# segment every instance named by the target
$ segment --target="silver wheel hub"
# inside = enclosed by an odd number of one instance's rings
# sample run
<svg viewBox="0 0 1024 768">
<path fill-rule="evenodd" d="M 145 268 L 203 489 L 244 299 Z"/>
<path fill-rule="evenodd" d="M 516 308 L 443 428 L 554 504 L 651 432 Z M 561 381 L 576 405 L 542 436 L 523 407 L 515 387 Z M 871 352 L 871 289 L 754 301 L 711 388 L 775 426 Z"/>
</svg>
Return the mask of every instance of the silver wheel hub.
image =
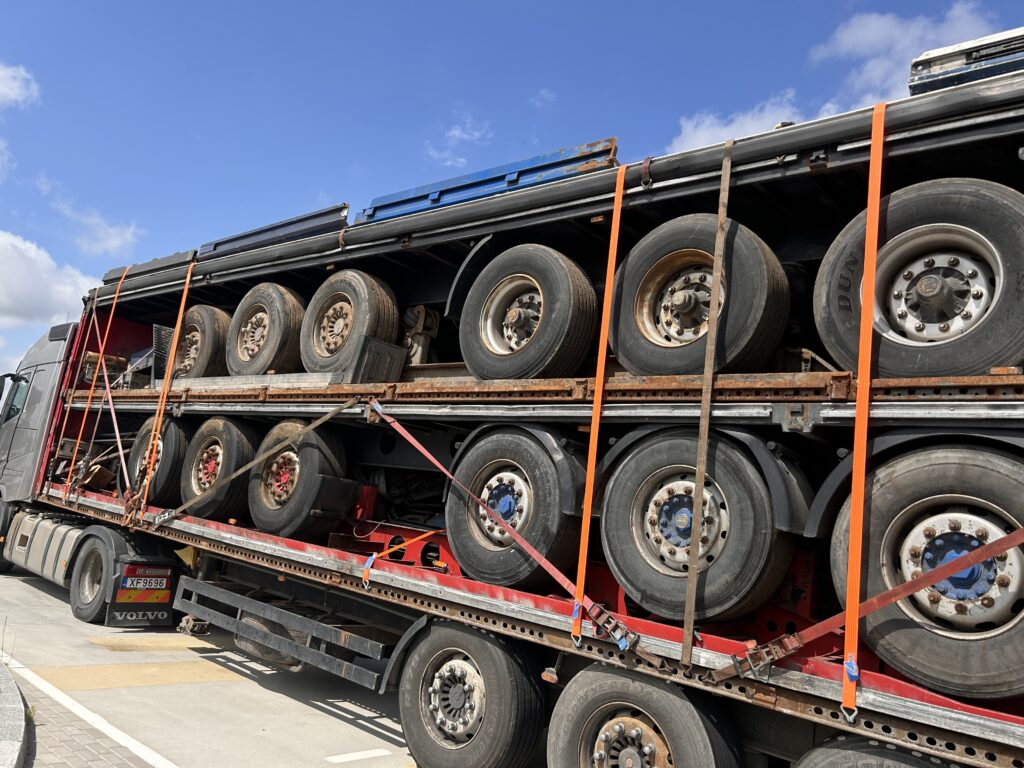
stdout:
<svg viewBox="0 0 1024 768">
<path fill-rule="evenodd" d="M 300 463 L 298 455 L 292 451 L 286 451 L 279 454 L 266 464 L 262 476 L 265 499 L 273 508 L 283 506 L 291 496 L 296 486 L 300 469 Z"/>
<path fill-rule="evenodd" d="M 1001 289 L 1002 273 L 998 256 L 991 244 L 976 232 L 954 225 L 931 225 L 901 233 L 882 248 L 879 254 L 879 272 L 876 284 L 875 324 L 880 333 L 899 343 L 910 345 L 926 345 L 951 341 L 969 332 L 986 318 Z"/>
<path fill-rule="evenodd" d="M 341 299 L 330 306 L 324 314 L 320 324 L 319 333 L 319 340 L 324 352 L 328 355 L 334 354 L 345 344 L 352 330 L 353 308 L 349 301 Z"/>
<path fill-rule="evenodd" d="M 494 473 L 484 482 L 481 496 L 490 510 L 512 528 L 523 529 L 532 514 L 533 505 L 532 490 L 523 470 L 515 465 L 509 465 Z M 479 529 L 490 542 L 504 547 L 510 545 L 511 539 L 500 526 L 496 525 L 492 517 L 477 507 L 474 511 Z"/>
<path fill-rule="evenodd" d="M 670 765 L 667 743 L 657 729 L 645 718 L 640 718 L 628 715 L 622 715 L 612 718 L 601 725 L 595 741 L 591 758 L 593 768 L 662 768 Z"/>
<path fill-rule="evenodd" d="M 634 319 L 638 328 L 648 340 L 660 346 L 674 348 L 690 344 L 706 335 L 711 305 L 713 257 L 708 253 L 693 249 L 686 249 L 668 254 L 651 267 L 638 286 L 634 310 Z M 724 282 L 719 300 L 719 306 L 723 304 Z"/>
<path fill-rule="evenodd" d="M 1018 547 L 999 556 L 987 559 L 913 595 L 911 599 L 919 612 L 940 625 L 962 632 L 976 633 L 1006 629 L 1020 615 L 1018 603 L 1024 595 L 1024 557 Z M 1006 535 L 1004 528 L 1007 521 L 968 506 L 952 503 L 942 511 L 922 519 L 907 532 L 900 543 L 898 551 L 898 566 L 901 578 L 909 580 Z"/>
<path fill-rule="evenodd" d="M 468 742 L 478 730 L 485 715 L 486 697 L 484 682 L 477 668 L 471 661 L 463 659 L 453 659 L 444 663 L 435 673 L 427 690 L 427 717 L 434 722 L 443 739 L 461 744 Z"/>
<path fill-rule="evenodd" d="M 240 357 L 245 361 L 252 360 L 260 351 L 266 340 L 270 321 L 269 314 L 263 309 L 259 309 L 250 315 L 240 332 L 239 339 L 239 349 Z"/>
<path fill-rule="evenodd" d="M 531 341 L 541 324 L 543 315 L 543 297 L 536 280 L 526 275 L 512 275 L 501 280 L 492 290 L 484 301 L 480 322 L 480 337 L 489 351 L 499 355 L 515 354 Z"/>
<path fill-rule="evenodd" d="M 699 526 L 693 526 L 695 479 L 694 469 L 683 467 L 674 467 L 660 473 L 662 479 L 649 480 L 646 484 L 646 504 L 636 509 L 642 518 L 636 522 L 647 556 L 664 572 L 676 573 L 688 571 L 690 551 L 694 529 L 698 530 L 698 551 L 700 572 L 706 569 L 720 556 L 726 545 L 730 523 L 725 497 L 720 488 L 711 480 L 703 489 L 701 520 Z"/>
<path fill-rule="evenodd" d="M 89 554 L 84 566 L 79 592 L 83 602 L 90 603 L 94 600 L 101 590 L 103 578 L 103 562 L 102 557 L 98 552 L 94 551 Z"/>
</svg>

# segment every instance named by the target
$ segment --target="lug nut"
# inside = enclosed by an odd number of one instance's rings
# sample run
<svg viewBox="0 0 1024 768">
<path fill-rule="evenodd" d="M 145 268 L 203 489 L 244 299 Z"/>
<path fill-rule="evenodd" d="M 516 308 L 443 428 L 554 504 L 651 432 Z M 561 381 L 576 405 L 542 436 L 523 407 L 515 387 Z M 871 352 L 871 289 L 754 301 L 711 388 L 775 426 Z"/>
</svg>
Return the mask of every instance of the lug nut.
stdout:
<svg viewBox="0 0 1024 768">
<path fill-rule="evenodd" d="M 645 756 L 649 756 L 655 752 L 655 747 L 653 744 L 649 744 L 644 747 L 642 751 Z"/>
<path fill-rule="evenodd" d="M 705 283 L 707 279 L 707 278 L 706 274 L 702 273 L 700 274 L 699 274 L 697 280 L 701 283 Z"/>
<path fill-rule="evenodd" d="M 923 332 L 925 328 L 925 324 L 921 322 L 917 322 L 915 325 L 915 330 L 919 332 Z"/>
<path fill-rule="evenodd" d="M 670 308 L 669 303 L 668 305 L 667 303 L 662 305 L 662 310 L 664 311 L 668 311 Z"/>
<path fill-rule="evenodd" d="M 919 546 L 913 546 L 909 551 L 909 555 L 911 559 L 916 560 L 920 559 L 922 552 Z"/>
<path fill-rule="evenodd" d="M 608 733 L 606 732 L 602 732 L 599 737 L 599 741 L 603 743 L 609 742 L 608 741 L 610 737 Z"/>
<path fill-rule="evenodd" d="M 914 570 L 911 575 L 911 579 L 915 579 L 919 578 L 922 574 L 923 573 L 919 570 Z"/>
<path fill-rule="evenodd" d="M 693 494 L 694 489 L 692 485 L 683 485 L 682 490 L 683 495 L 689 496 Z"/>
<path fill-rule="evenodd" d="M 928 597 L 929 602 L 933 604 L 937 604 L 941 601 L 941 597 L 938 593 L 934 592 L 929 592 Z"/>
<path fill-rule="evenodd" d="M 613 726 L 613 730 L 616 734 L 621 735 L 624 731 L 624 727 L 621 723 L 617 723 Z"/>
<path fill-rule="evenodd" d="M 599 762 L 604 760 L 606 756 L 605 752 L 601 751 L 594 752 L 594 760 Z"/>
<path fill-rule="evenodd" d="M 709 537 L 706 535 L 702 535 L 698 541 L 702 544 L 707 544 L 709 541 Z"/>
<path fill-rule="evenodd" d="M 903 296 L 903 291 L 899 290 L 897 290 L 893 292 L 892 297 L 897 300 L 902 298 Z"/>
<path fill-rule="evenodd" d="M 1005 574 L 999 574 L 996 579 L 996 584 L 998 587 L 1005 588 L 1010 585 L 1010 578 Z"/>
<path fill-rule="evenodd" d="M 639 728 L 634 728 L 630 733 L 631 737 L 638 740 L 642 738 L 642 730 Z"/>
<path fill-rule="evenodd" d="M 1008 554 L 1007 552 L 1003 552 L 995 556 L 995 559 L 1002 562 L 1007 560 Z"/>
<path fill-rule="evenodd" d="M 967 270 L 966 275 L 967 277 L 972 279 L 978 276 L 978 271 L 972 268 Z"/>
<path fill-rule="evenodd" d="M 967 613 L 968 609 L 967 605 L 961 602 L 957 602 L 955 605 L 955 613 L 962 615 Z"/>
<path fill-rule="evenodd" d="M 924 266 L 930 268 L 934 266 L 935 262 L 934 258 L 929 257 L 924 260 Z"/>
<path fill-rule="evenodd" d="M 654 515 L 650 515 L 647 519 L 647 524 L 653 526 L 657 524 L 657 517 Z"/>
<path fill-rule="evenodd" d="M 944 332 L 948 331 L 950 327 L 948 323 L 943 322 L 939 326 L 939 330 L 943 332 Z"/>
<path fill-rule="evenodd" d="M 912 277 L 913 279 L 914 274 L 912 270 L 906 270 L 903 274 L 903 278 L 909 281 Z"/>
<path fill-rule="evenodd" d="M 671 497 L 675 495 L 675 489 L 673 486 L 669 486 L 664 489 L 664 491 L 668 497 Z"/>
<path fill-rule="evenodd" d="M 904 319 L 908 316 L 907 310 L 903 309 L 899 309 L 897 312 L 897 317 L 900 319 Z"/>
<path fill-rule="evenodd" d="M 960 521 L 955 519 L 951 519 L 948 525 L 950 530 L 955 532 L 961 530 L 961 525 Z"/>
<path fill-rule="evenodd" d="M 983 528 L 978 528 L 975 532 L 976 538 L 982 541 L 986 541 L 989 537 L 989 533 L 987 529 Z"/>
<path fill-rule="evenodd" d="M 981 605 L 985 608 L 992 608 L 994 605 L 994 598 L 986 595 L 981 598 Z"/>
<path fill-rule="evenodd" d="M 958 257 L 953 256 L 948 259 L 948 265 L 954 267 L 959 265 L 960 261 Z"/>
<path fill-rule="evenodd" d="M 654 543 L 657 544 L 661 544 L 662 540 L 662 536 L 655 535 L 653 538 Z"/>
<path fill-rule="evenodd" d="M 677 550 L 673 546 L 672 548 L 671 546 L 667 548 L 667 554 L 671 556 L 675 556 Z"/>
<path fill-rule="evenodd" d="M 979 299 L 983 298 L 983 291 L 980 289 L 974 289 L 971 294 L 973 299 Z"/>
<path fill-rule="evenodd" d="M 965 311 L 961 313 L 961 318 L 965 320 L 970 320 L 973 316 L 972 312 L 968 310 Z"/>
<path fill-rule="evenodd" d="M 931 527 L 924 528 L 923 534 L 926 539 L 931 539 L 935 537 L 936 533 L 935 529 Z"/>
</svg>

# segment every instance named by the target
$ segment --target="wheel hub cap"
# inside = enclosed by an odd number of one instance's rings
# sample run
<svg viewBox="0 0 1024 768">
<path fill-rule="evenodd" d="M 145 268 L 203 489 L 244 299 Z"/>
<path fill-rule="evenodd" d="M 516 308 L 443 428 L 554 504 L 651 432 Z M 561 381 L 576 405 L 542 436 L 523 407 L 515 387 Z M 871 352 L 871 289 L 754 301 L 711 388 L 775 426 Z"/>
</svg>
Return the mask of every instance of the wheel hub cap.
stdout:
<svg viewBox="0 0 1024 768">
<path fill-rule="evenodd" d="M 689 549 L 693 537 L 694 487 L 692 472 L 683 471 L 672 475 L 657 483 L 644 512 L 644 535 L 648 550 L 662 565 L 675 572 L 686 572 L 689 568 Z M 721 553 L 728 538 L 729 516 L 724 497 L 719 488 L 713 482 L 704 488 L 701 520 L 698 538 L 700 570 L 704 571 Z"/>
<path fill-rule="evenodd" d="M 242 359 L 247 361 L 253 359 L 259 352 L 266 340 L 269 323 L 269 314 L 265 311 L 260 310 L 252 314 L 244 325 L 240 334 L 239 349 Z"/>
<path fill-rule="evenodd" d="M 915 593 L 912 598 L 919 611 L 941 625 L 962 631 L 982 632 L 1006 627 L 1021 609 L 1016 605 L 1024 595 L 1024 558 L 1019 549 L 1015 548 L 1003 555 L 987 559 L 938 582 L 928 589 Z M 906 581 L 928 572 L 1005 535 L 1001 520 L 986 517 L 965 506 L 956 505 L 922 520 L 909 531 L 902 541 L 898 554 L 901 575 Z"/>
<path fill-rule="evenodd" d="M 434 674 L 433 679 L 427 690 L 428 708 L 431 717 L 445 739 L 461 743 L 468 742 L 477 731 L 484 716 L 486 700 L 483 679 L 471 661 L 456 659 L 447 662 Z"/>
<path fill-rule="evenodd" d="M 483 303 L 480 322 L 480 337 L 489 351 L 499 355 L 508 355 L 516 353 L 532 340 L 541 324 L 543 316 L 543 298 L 537 282 L 527 275 L 512 275 L 501 280 L 491 291 Z"/>
<path fill-rule="evenodd" d="M 669 753 L 666 742 L 656 728 L 644 719 L 628 716 L 622 716 L 609 720 L 600 730 L 594 745 L 592 764 L 595 768 L 666 768 L 669 764 Z"/>
<path fill-rule="evenodd" d="M 208 490 L 216 480 L 221 468 L 223 457 L 223 450 L 219 443 L 215 442 L 204 448 L 198 456 L 193 475 L 197 489 L 201 492 Z"/>
<path fill-rule="evenodd" d="M 351 333 L 354 310 L 351 304 L 345 300 L 340 300 L 330 306 L 324 314 L 319 331 L 319 340 L 324 350 L 328 355 L 336 353 L 344 344 Z"/>
<path fill-rule="evenodd" d="M 528 520 L 532 510 L 532 491 L 522 471 L 517 467 L 510 467 L 491 476 L 484 484 L 483 495 L 486 505 L 512 528 L 521 529 Z M 506 546 L 510 543 L 509 536 L 484 512 L 480 509 L 477 514 L 478 523 L 485 536 L 493 543 Z"/>
</svg>

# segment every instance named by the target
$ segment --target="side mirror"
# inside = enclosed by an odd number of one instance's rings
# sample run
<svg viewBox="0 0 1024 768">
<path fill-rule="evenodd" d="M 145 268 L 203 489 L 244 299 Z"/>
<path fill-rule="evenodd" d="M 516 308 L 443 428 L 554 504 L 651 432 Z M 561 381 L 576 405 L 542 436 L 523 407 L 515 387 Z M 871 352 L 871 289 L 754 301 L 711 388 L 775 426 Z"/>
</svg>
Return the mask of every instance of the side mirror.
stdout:
<svg viewBox="0 0 1024 768">
<path fill-rule="evenodd" d="M 10 379 L 11 383 L 14 384 L 27 382 L 29 380 L 24 376 L 17 373 L 9 373 L 0 375 L 0 383 L 5 379 Z"/>
</svg>

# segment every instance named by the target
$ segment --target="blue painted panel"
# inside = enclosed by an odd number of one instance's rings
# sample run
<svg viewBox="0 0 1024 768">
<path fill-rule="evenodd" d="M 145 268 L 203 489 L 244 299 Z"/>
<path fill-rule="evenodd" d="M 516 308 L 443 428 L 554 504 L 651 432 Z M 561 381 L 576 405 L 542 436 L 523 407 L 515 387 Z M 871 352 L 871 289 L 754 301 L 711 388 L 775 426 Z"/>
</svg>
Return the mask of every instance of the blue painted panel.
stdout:
<svg viewBox="0 0 1024 768">
<path fill-rule="evenodd" d="M 616 166 L 617 139 L 612 139 L 564 148 L 557 151 L 435 183 L 376 198 L 357 217 L 355 224 L 374 222 L 437 208 L 575 176 Z"/>
</svg>

